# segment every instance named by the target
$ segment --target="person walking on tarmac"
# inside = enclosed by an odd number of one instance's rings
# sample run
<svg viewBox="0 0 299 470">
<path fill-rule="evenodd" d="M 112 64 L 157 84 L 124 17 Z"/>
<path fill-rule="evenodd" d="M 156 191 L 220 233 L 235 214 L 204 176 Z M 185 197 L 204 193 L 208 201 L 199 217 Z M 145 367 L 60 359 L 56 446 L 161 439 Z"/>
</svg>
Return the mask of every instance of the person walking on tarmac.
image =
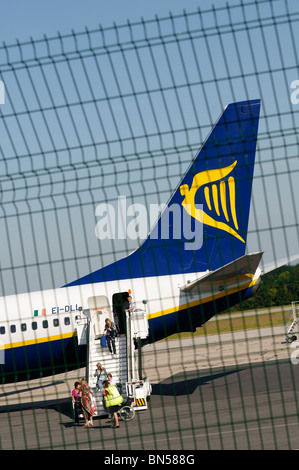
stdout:
<svg viewBox="0 0 299 470">
<path fill-rule="evenodd" d="M 104 381 L 104 395 L 105 405 L 107 409 L 108 410 L 109 410 L 114 419 L 114 423 L 113 428 L 119 428 L 119 425 L 117 412 L 120 404 L 123 403 L 123 398 L 120 394 L 115 385 L 110 385 L 108 381 Z"/>
<path fill-rule="evenodd" d="M 92 427 L 93 425 L 93 420 L 92 418 L 94 414 L 94 411 L 92 401 L 92 396 L 93 392 L 86 381 L 82 378 L 80 385 L 81 383 L 81 402 L 83 415 L 85 420 L 85 424 L 84 427 Z"/>
<path fill-rule="evenodd" d="M 74 389 L 72 391 L 72 398 L 74 410 L 75 424 L 75 425 L 79 425 L 79 415 L 80 415 L 82 411 L 81 406 L 81 398 L 82 394 L 81 391 L 81 387 L 80 382 L 76 381 L 74 385 Z"/>
</svg>

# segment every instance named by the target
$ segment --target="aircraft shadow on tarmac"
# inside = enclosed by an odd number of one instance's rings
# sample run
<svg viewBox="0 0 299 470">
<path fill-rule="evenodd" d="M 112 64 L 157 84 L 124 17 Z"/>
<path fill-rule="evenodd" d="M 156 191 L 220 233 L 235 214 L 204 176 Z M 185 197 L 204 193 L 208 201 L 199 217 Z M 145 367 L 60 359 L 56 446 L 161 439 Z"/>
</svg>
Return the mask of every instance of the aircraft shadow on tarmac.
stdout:
<svg viewBox="0 0 299 470">
<path fill-rule="evenodd" d="M 16 395 L 20 394 L 24 392 L 33 392 L 40 389 L 45 389 L 54 385 L 59 385 L 64 383 L 64 381 L 57 381 L 52 383 L 44 385 L 38 385 L 34 387 L 28 387 L 20 389 L 13 390 L 8 392 L 0 393 L 0 399 L 14 395 Z M 1 410 L 1 406 L 0 408 Z"/>
<path fill-rule="evenodd" d="M 73 418 L 72 402 L 70 397 L 58 400 L 47 400 L 30 402 L 11 404 L 0 406 L 0 414 L 19 411 L 20 412 L 28 410 L 35 410 L 42 409 L 53 410 L 70 418 Z"/>
<path fill-rule="evenodd" d="M 232 370 L 206 375 L 202 375 L 197 371 L 191 371 L 179 373 L 162 381 L 157 384 L 152 384 L 152 396 L 163 396 L 180 397 L 190 395 L 200 386 L 204 386 L 209 384 L 213 381 L 219 380 L 230 375 L 239 373 L 241 369 L 237 368 Z M 54 410 L 69 418 L 73 418 L 73 412 L 71 402 L 71 397 L 58 400 L 36 400 L 32 402 L 10 404 L 8 405 L 0 406 L 0 413 L 5 413 L 15 411 L 22 411 L 32 409 L 43 409 Z M 29 389 L 18 390 L 0 394 L 2 401 L 5 401 L 5 397 L 13 394 L 17 394 L 23 391 L 32 391 L 33 389 L 28 388 Z M 47 387 L 48 385 L 35 387 L 34 389 L 43 388 Z"/>
<path fill-rule="evenodd" d="M 56 386 L 64 383 L 64 381 L 56 381 L 56 382 L 44 385 L 38 385 L 34 387 L 25 387 L 21 389 L 12 390 L 4 393 L 0 393 L 0 398 L 2 403 L 5 403 L 5 399 L 13 396 L 14 394 L 16 397 L 16 403 L 8 403 L 0 406 L 0 414 L 3 413 L 18 411 L 22 411 L 30 409 L 35 409 L 42 408 L 53 409 L 57 411 L 62 411 L 62 413 L 72 417 L 71 402 L 71 397 L 68 399 L 56 400 L 58 399 L 47 400 L 47 392 L 43 390 L 45 390 L 49 387 Z M 32 393 L 38 391 L 36 390 L 40 390 L 40 394 L 32 396 L 32 401 L 24 402 L 20 403 L 20 398 L 17 396 L 25 392 L 29 392 Z"/>
<path fill-rule="evenodd" d="M 236 369 L 229 371 L 202 376 L 197 372 L 191 371 L 184 373 L 180 373 L 173 376 L 157 384 L 152 384 L 152 395 L 167 396 L 183 396 L 192 394 L 199 386 L 203 386 L 208 384 L 211 382 L 230 375 L 235 374 L 240 372 L 240 369 Z M 191 376 L 196 378 L 187 378 Z"/>
</svg>

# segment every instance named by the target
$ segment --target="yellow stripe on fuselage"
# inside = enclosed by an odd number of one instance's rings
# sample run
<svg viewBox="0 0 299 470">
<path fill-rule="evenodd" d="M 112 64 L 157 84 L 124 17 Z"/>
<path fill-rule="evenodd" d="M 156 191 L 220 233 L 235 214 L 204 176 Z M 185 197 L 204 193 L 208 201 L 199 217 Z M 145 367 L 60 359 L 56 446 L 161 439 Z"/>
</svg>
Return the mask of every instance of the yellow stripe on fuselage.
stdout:
<svg viewBox="0 0 299 470">
<path fill-rule="evenodd" d="M 0 345 L 0 350 L 2 350 L 20 347 L 25 346 L 34 345 L 42 343 L 60 340 L 73 337 L 73 336 L 77 336 L 77 332 L 71 332 L 69 333 L 56 335 L 39 338 L 37 338 L 30 340 L 12 343 L 4 344 Z"/>
</svg>

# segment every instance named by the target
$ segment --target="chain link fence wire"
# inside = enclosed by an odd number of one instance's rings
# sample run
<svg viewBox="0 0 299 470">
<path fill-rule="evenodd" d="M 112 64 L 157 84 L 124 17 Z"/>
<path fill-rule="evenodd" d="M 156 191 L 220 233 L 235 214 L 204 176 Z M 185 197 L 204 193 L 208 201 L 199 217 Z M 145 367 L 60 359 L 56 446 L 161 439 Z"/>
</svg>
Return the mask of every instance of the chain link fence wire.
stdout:
<svg viewBox="0 0 299 470">
<path fill-rule="evenodd" d="M 261 98 L 261 108 L 247 245 L 247 253 L 264 251 L 262 264 L 298 254 L 298 176 L 299 72 L 298 3 L 290 0 L 255 0 L 229 4 L 163 17 L 75 32 L 10 44 L 2 43 L 0 50 L 1 103 L 0 108 L 0 231 L 1 297 L 59 288 L 127 255 L 143 241 L 137 237 L 98 238 L 97 232 L 101 203 L 111 204 L 117 210 L 122 199 L 126 205 L 141 204 L 147 208 L 152 204 L 166 203 L 227 103 Z M 264 279 L 262 294 L 250 303 L 243 302 L 234 309 L 227 303 L 227 312 L 189 334 L 183 332 L 143 348 L 143 372 L 151 381 L 153 388 L 149 409 L 115 432 L 103 419 L 95 420 L 94 430 L 74 426 L 70 396 L 74 381 L 85 375 L 84 361 L 78 352 L 70 359 L 61 342 L 61 364 L 54 362 L 43 368 L 44 355 L 52 356 L 51 341 L 45 341 L 41 349 L 33 339 L 29 345 L 36 348 L 34 366 L 27 352 L 26 329 L 42 327 L 32 308 L 22 328 L 17 306 L 14 312 L 15 325 L 0 313 L 0 342 L 6 333 L 14 364 L 9 376 L 1 375 L 1 410 L 0 449 L 98 449 L 114 452 L 142 450 L 196 451 L 202 449 L 292 449 L 298 445 L 298 383 L 296 363 L 291 361 L 292 345 L 284 343 L 286 318 L 292 301 L 298 301 L 298 268 L 294 266 Z M 163 305 L 163 285 L 157 286 L 157 298 Z M 19 356 L 25 357 L 26 370 L 19 370 Z M 57 325 L 57 335 L 63 335 L 62 325 Z M 78 338 L 74 335 L 72 344 L 75 351 Z M 53 321 L 48 314 L 43 320 Z"/>
</svg>

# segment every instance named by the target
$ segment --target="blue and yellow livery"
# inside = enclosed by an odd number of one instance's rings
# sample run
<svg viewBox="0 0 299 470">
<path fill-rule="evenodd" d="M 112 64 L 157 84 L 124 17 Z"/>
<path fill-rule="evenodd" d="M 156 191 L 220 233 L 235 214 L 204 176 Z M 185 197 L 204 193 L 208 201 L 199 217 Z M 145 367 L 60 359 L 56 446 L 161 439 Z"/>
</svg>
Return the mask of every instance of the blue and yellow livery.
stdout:
<svg viewBox="0 0 299 470">
<path fill-rule="evenodd" d="M 213 316 L 253 294 L 259 284 L 260 272 L 258 266 L 263 253 L 245 254 L 260 108 L 260 99 L 230 104 L 225 108 L 202 147 L 191 163 L 150 234 L 138 249 L 126 257 L 57 289 L 0 298 L 0 349 L 3 361 L 0 365 L 0 375 L 3 382 L 51 374 L 84 366 L 86 358 L 85 346 L 80 346 L 77 336 L 76 317 L 81 309 L 94 311 L 101 306 L 113 316 L 117 309 L 116 304 L 131 291 L 136 305 L 145 305 L 149 326 L 149 341 L 153 342 L 179 331 L 194 331 Z M 171 211 L 174 206 L 178 211 Z M 186 230 L 186 222 L 190 230 Z"/>
</svg>

